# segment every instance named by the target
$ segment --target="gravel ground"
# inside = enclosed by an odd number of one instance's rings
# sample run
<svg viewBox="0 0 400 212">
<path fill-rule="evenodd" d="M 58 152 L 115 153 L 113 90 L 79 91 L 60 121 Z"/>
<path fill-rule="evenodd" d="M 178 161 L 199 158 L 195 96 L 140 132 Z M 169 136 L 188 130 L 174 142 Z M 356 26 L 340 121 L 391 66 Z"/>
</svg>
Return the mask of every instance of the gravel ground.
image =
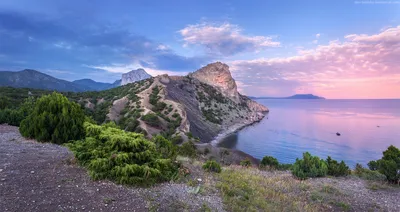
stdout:
<svg viewBox="0 0 400 212">
<path fill-rule="evenodd" d="M 319 187 L 328 185 L 338 190 L 340 194 L 336 194 L 345 202 L 348 202 L 351 207 L 355 211 L 400 211 L 400 188 L 392 185 L 383 184 L 378 182 L 374 182 L 363 180 L 357 177 L 349 176 L 350 177 L 332 178 L 317 178 L 309 180 L 310 184 L 316 187 Z M 374 184 L 380 186 L 376 189 L 372 189 L 370 184 Z"/>
<path fill-rule="evenodd" d="M 17 127 L 0 125 L 0 211 L 199 211 L 205 205 L 215 211 L 223 211 L 222 200 L 215 194 L 195 194 L 188 192 L 191 188 L 185 184 L 166 183 L 149 188 L 138 188 L 119 185 L 106 181 L 92 181 L 87 174 L 85 169 L 74 164 L 73 155 L 66 147 L 45 143 L 39 143 L 33 140 L 25 140 L 19 133 Z"/>
</svg>

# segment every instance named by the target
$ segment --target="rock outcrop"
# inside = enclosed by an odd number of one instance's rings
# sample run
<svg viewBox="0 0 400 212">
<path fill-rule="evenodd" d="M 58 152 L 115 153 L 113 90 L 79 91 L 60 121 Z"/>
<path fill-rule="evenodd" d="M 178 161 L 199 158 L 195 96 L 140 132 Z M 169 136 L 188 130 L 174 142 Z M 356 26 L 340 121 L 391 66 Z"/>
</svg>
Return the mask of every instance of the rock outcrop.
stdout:
<svg viewBox="0 0 400 212">
<path fill-rule="evenodd" d="M 216 88 L 223 94 L 229 98 L 234 102 L 239 103 L 239 94 L 237 90 L 237 86 L 236 83 L 232 77 L 229 70 L 229 66 L 225 64 L 220 62 L 209 64 L 207 66 L 203 67 L 195 72 L 190 74 L 190 76 L 197 79 L 202 82 L 210 85 Z"/>
<path fill-rule="evenodd" d="M 126 85 L 126 84 L 135 82 L 146 79 L 153 77 L 147 73 L 144 69 L 138 68 L 140 69 L 130 71 L 130 72 L 122 74 L 121 85 Z"/>
</svg>

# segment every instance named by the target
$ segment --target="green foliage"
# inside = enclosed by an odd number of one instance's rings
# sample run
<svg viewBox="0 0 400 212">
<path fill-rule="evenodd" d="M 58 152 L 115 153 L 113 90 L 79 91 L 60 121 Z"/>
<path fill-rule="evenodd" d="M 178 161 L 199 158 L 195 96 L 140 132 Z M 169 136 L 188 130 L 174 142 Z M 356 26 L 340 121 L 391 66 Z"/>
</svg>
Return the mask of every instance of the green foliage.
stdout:
<svg viewBox="0 0 400 212">
<path fill-rule="evenodd" d="M 85 119 L 85 116 L 82 110 L 78 104 L 69 101 L 66 97 L 61 94 L 55 92 L 51 94 L 43 96 L 39 99 L 36 102 L 32 112 L 20 123 L 20 132 L 25 137 L 37 139 L 39 141 L 48 141 L 59 144 L 67 142 L 71 140 L 81 139 L 84 135 L 83 123 Z"/>
<path fill-rule="evenodd" d="M 75 141 L 67 145 L 74 153 L 76 158 L 80 164 L 88 168 L 90 176 L 94 179 L 109 179 L 121 184 L 142 185 L 148 185 L 169 180 L 177 174 L 178 166 L 174 163 L 176 154 L 173 145 L 169 141 L 161 137 L 155 137 L 153 142 L 145 139 L 143 135 L 125 131 L 115 128 L 117 125 L 109 124 L 101 126 L 85 123 L 85 127 L 87 136 L 84 140 Z"/>
<path fill-rule="evenodd" d="M 301 179 L 306 179 L 310 177 L 321 177 L 326 176 L 327 172 L 328 172 L 328 168 L 324 160 L 323 160 L 316 156 L 312 156 L 310 153 L 306 152 L 304 153 L 303 154 L 303 159 L 297 159 L 292 168 L 292 174 L 298 178 Z"/>
<path fill-rule="evenodd" d="M 326 163 L 328 167 L 328 175 L 335 176 L 335 177 L 342 176 L 347 176 L 351 172 L 349 168 L 345 163 L 346 162 L 342 161 L 339 163 L 335 160 L 333 160 L 329 155 L 326 161 Z"/>
<path fill-rule="evenodd" d="M 3 109 L 12 107 L 10 98 L 9 98 L 5 96 L 0 96 L 0 110 L 4 110 Z"/>
<path fill-rule="evenodd" d="M 371 161 L 367 164 L 370 170 L 374 171 L 378 170 L 379 166 L 377 162 L 378 161 Z"/>
<path fill-rule="evenodd" d="M 246 167 L 250 167 L 251 165 L 252 164 L 250 159 L 248 158 L 245 159 L 240 162 L 240 165 Z"/>
<path fill-rule="evenodd" d="M 147 124 L 153 127 L 160 127 L 161 123 L 157 115 L 152 113 L 149 113 L 145 115 L 140 118 Z"/>
<path fill-rule="evenodd" d="M 274 169 L 278 168 L 279 164 L 278 160 L 275 158 L 271 156 L 266 156 L 262 158 L 260 165 L 260 167 L 269 167 Z"/>
<path fill-rule="evenodd" d="M 24 100 L 24 101 L 19 107 L 18 109 L 13 109 L 5 108 L 7 109 L 0 110 L 0 124 L 7 123 L 7 124 L 15 126 L 19 126 L 22 120 L 26 118 L 32 111 L 34 107 L 35 101 L 34 97 L 29 97 Z"/>
<path fill-rule="evenodd" d="M 160 135 L 158 135 L 153 138 L 153 141 L 156 145 L 156 147 L 158 151 L 158 153 L 160 153 L 162 158 L 166 159 L 169 158 L 176 158 L 177 154 L 176 146 L 172 144 L 173 143 L 162 136 Z"/>
<path fill-rule="evenodd" d="M 383 157 L 377 161 L 371 161 L 367 164 L 371 170 L 377 170 L 381 173 L 386 176 L 387 180 L 390 182 L 395 183 L 399 182 L 400 178 L 400 150 L 394 146 L 392 145 L 390 146 L 389 146 L 387 150 L 383 152 Z"/>
<path fill-rule="evenodd" d="M 19 126 L 20 122 L 24 119 L 24 117 L 18 110 L 14 109 L 10 109 L 6 108 L 7 109 L 0 110 L 0 124 L 6 123 L 13 126 Z"/>
<path fill-rule="evenodd" d="M 178 145 L 182 143 L 183 142 L 183 138 L 179 135 L 175 135 L 177 136 L 173 136 L 172 139 L 173 144 Z"/>
<path fill-rule="evenodd" d="M 178 153 L 183 156 L 194 157 L 196 157 L 197 153 L 196 151 L 196 147 L 192 141 L 190 141 L 183 143 L 179 148 Z"/>
<path fill-rule="evenodd" d="M 355 167 L 354 174 L 359 177 L 366 180 L 380 181 L 384 181 L 386 180 L 386 176 L 377 171 L 373 171 L 365 168 L 360 164 L 358 162 Z"/>
<path fill-rule="evenodd" d="M 223 121 L 219 118 L 218 118 L 219 116 L 215 113 L 213 109 L 206 109 L 202 108 L 202 112 L 204 117 L 209 121 L 216 124 L 221 124 L 222 122 Z"/>
<path fill-rule="evenodd" d="M 201 167 L 205 170 L 209 172 L 213 172 L 220 173 L 221 171 L 221 167 L 219 163 L 214 160 L 209 160 Z"/>
<path fill-rule="evenodd" d="M 193 134 L 191 132 L 187 132 L 186 135 L 187 135 L 189 139 L 193 138 Z"/>
</svg>

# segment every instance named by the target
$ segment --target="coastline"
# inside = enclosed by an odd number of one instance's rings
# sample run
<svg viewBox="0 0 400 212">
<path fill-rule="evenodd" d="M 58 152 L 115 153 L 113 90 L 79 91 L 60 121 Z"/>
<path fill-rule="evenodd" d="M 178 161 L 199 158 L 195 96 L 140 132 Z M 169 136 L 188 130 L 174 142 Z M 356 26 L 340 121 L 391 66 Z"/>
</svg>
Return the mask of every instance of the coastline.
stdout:
<svg viewBox="0 0 400 212">
<path fill-rule="evenodd" d="M 239 131 L 244 128 L 260 122 L 262 121 L 269 112 L 270 111 L 263 113 L 262 114 L 262 118 L 252 121 L 245 123 L 237 123 L 233 125 L 229 126 L 229 128 L 225 130 L 222 130 L 218 135 L 214 137 L 214 139 L 210 141 L 210 144 L 214 146 L 215 146 L 220 143 L 222 139 L 229 135 Z"/>
</svg>

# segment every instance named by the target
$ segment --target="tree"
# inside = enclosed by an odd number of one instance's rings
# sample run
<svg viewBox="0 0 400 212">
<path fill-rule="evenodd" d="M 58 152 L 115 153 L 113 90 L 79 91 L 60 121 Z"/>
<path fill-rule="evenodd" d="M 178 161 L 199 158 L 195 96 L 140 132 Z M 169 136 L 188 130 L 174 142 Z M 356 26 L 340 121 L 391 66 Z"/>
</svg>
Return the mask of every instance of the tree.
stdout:
<svg viewBox="0 0 400 212">
<path fill-rule="evenodd" d="M 371 170 L 377 170 L 381 173 L 386 176 L 387 180 L 390 182 L 398 182 L 400 179 L 400 150 L 394 146 L 393 145 L 389 146 L 387 150 L 383 152 L 383 158 L 377 161 L 371 161 L 367 164 Z"/>
<path fill-rule="evenodd" d="M 71 102 L 64 96 L 61 94 L 55 92 L 51 94 L 43 96 L 39 99 L 38 99 L 34 105 L 33 111 L 21 122 L 20 129 L 21 134 L 25 137 L 37 139 L 38 141 L 49 142 L 60 144 L 73 140 L 81 139 L 84 135 L 83 123 L 85 119 L 84 113 L 81 108 L 77 103 Z"/>
</svg>

